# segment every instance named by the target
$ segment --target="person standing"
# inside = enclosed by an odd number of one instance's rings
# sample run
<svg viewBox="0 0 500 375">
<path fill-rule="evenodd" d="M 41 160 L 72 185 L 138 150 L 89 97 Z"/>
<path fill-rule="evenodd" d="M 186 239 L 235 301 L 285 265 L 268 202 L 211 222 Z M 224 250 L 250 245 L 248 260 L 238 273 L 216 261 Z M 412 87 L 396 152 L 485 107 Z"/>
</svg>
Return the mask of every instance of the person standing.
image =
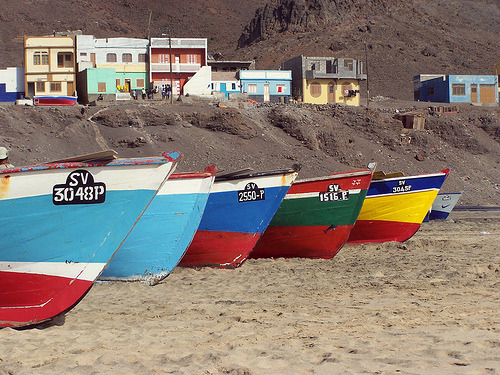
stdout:
<svg viewBox="0 0 500 375">
<path fill-rule="evenodd" d="M 0 147 L 0 169 L 4 169 L 13 168 L 15 167 L 9 162 L 9 153 L 8 149 L 4 147 Z"/>
</svg>

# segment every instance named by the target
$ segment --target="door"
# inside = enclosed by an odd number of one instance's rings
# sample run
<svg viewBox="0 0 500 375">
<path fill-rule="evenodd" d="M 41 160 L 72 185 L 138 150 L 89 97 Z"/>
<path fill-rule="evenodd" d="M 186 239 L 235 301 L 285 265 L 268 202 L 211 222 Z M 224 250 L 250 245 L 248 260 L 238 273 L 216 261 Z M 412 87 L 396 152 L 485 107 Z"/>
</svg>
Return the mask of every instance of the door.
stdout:
<svg viewBox="0 0 500 375">
<path fill-rule="evenodd" d="M 95 53 L 91 53 L 90 56 L 90 60 L 92 64 L 92 67 L 95 68 L 96 66 L 96 55 Z"/>
<path fill-rule="evenodd" d="M 34 98 L 32 97 L 35 96 L 35 83 L 33 82 L 28 82 L 28 91 L 24 95 L 30 98 Z"/>
<path fill-rule="evenodd" d="M 74 83 L 72 82 L 68 82 L 67 85 L 67 94 L 68 96 L 72 96 L 75 94 L 74 90 L 75 92 Z"/>
<path fill-rule="evenodd" d="M 328 102 L 330 103 L 334 103 L 335 101 L 335 84 L 333 83 L 329 83 L 328 88 Z"/>
<path fill-rule="evenodd" d="M 173 86 L 173 91 L 172 91 L 174 95 L 180 95 L 181 91 L 181 84 L 179 79 L 175 79 L 173 82 L 174 88 Z"/>
<path fill-rule="evenodd" d="M 126 92 L 131 92 L 131 79 L 126 79 L 124 80 L 125 84 L 125 88 L 124 88 Z"/>
<path fill-rule="evenodd" d="M 228 94 L 226 90 L 226 83 L 220 83 L 220 92 L 224 93 L 227 98 L 228 96 Z"/>
<path fill-rule="evenodd" d="M 471 102 L 473 103 L 477 103 L 478 101 L 477 88 L 477 84 L 471 84 L 470 88 L 471 90 Z"/>
<path fill-rule="evenodd" d="M 479 90 L 480 98 L 479 98 L 482 103 L 496 103 L 495 89 L 495 85 L 491 84 L 481 84 Z"/>
<path fill-rule="evenodd" d="M 263 101 L 265 102 L 269 102 L 270 100 L 270 88 L 269 84 L 264 84 L 263 89 Z"/>
</svg>

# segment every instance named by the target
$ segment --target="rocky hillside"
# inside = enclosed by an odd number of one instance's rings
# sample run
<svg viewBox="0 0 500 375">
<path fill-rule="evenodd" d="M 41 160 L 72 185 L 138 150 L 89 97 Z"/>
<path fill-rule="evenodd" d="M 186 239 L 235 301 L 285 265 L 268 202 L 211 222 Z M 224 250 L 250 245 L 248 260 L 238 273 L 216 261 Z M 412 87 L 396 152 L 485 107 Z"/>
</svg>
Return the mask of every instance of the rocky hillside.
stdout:
<svg viewBox="0 0 500 375">
<path fill-rule="evenodd" d="M 500 37 L 500 9 L 498 0 L 431 1 L 425 0 L 402 1 L 386 0 L 281 0 L 258 9 L 253 19 L 248 23 L 239 39 L 240 52 L 247 58 L 256 58 L 264 67 L 277 67 L 283 61 L 296 55 L 350 57 L 367 61 L 368 80 L 362 90 L 362 96 L 368 88 L 371 96 L 381 95 L 408 100 L 413 99 L 413 76 L 420 74 L 438 73 L 443 74 L 492 74 L 493 65 L 500 60 Z"/>
<path fill-rule="evenodd" d="M 299 55 L 345 57 L 357 58 L 368 62 L 368 85 L 363 87 L 362 94 L 368 89 L 371 97 L 381 95 L 410 101 L 413 97 L 412 77 L 424 73 L 461 74 L 491 74 L 493 65 L 499 60 L 500 2 L 496 0 L 409 0 L 256 0 L 249 3 L 235 0 L 172 0 L 167 3 L 159 0 L 109 0 L 105 2 L 97 0 L 20 0 L 1 2 L 0 7 L 0 68 L 23 65 L 23 35 L 47 35 L 54 31 L 77 30 L 100 37 L 140 37 L 170 35 L 181 37 L 208 37 L 209 53 L 220 53 L 224 59 L 255 59 L 258 69 L 277 69 L 284 60 Z"/>
<path fill-rule="evenodd" d="M 364 20 L 368 18 L 381 16 L 386 17 L 398 10 L 412 10 L 412 1 L 394 0 L 339 0 L 335 1 L 325 0 L 284 0 L 276 3 L 268 3 L 262 8 L 257 9 L 255 16 L 246 27 L 238 42 L 239 48 L 249 45 L 254 42 L 274 38 L 277 34 L 288 33 L 302 33 L 321 30 L 356 20 Z"/>
<path fill-rule="evenodd" d="M 180 150 L 185 156 L 179 167 L 181 171 L 204 169 L 207 165 L 216 164 L 221 171 L 250 167 L 257 171 L 287 168 L 296 163 L 302 164 L 301 178 L 320 176 L 334 172 L 361 168 L 373 161 L 377 162 L 377 169 L 388 172 L 401 171 L 408 175 L 437 172 L 449 167 L 452 171 L 444 186 L 445 191 L 464 191 L 462 205 L 500 205 L 500 112 L 498 108 L 460 107 L 460 112 L 444 114 L 429 113 L 424 103 L 403 102 L 379 98 L 367 108 L 352 108 L 335 105 L 316 106 L 310 105 L 255 105 L 247 103 L 236 104 L 232 107 L 218 107 L 210 103 L 190 102 L 168 104 L 157 102 L 133 102 L 90 107 L 82 115 L 80 106 L 55 108 L 6 106 L 0 109 L 0 144 L 11 148 L 12 162 L 18 166 L 48 161 L 109 148 L 116 149 L 121 156 L 145 156 L 158 155 L 164 151 Z M 401 121 L 395 118 L 396 114 L 408 110 L 423 110 L 427 115 L 424 132 L 404 128 Z"/>
</svg>

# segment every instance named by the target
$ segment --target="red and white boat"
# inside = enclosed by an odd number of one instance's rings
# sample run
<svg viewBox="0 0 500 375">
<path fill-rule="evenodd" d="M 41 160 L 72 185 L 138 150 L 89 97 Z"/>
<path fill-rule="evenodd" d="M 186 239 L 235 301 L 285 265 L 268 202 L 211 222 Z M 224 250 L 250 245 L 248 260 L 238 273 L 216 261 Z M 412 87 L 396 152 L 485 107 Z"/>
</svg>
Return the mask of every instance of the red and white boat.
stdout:
<svg viewBox="0 0 500 375">
<path fill-rule="evenodd" d="M 77 97 L 75 96 L 52 96 L 48 95 L 46 96 L 35 96 L 33 101 L 34 105 L 50 106 L 65 105 L 75 105 L 77 102 Z"/>
</svg>

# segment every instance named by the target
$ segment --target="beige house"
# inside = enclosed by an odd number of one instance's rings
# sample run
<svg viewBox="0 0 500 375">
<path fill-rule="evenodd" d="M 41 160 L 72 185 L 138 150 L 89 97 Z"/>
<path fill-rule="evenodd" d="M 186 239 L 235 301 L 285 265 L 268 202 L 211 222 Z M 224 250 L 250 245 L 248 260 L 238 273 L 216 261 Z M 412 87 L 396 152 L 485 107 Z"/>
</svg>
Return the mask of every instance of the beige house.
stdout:
<svg viewBox="0 0 500 375">
<path fill-rule="evenodd" d="M 25 92 L 27 96 L 32 98 L 36 96 L 76 96 L 75 39 L 74 35 L 56 35 L 52 36 L 32 37 L 24 37 L 25 83 Z"/>
</svg>

